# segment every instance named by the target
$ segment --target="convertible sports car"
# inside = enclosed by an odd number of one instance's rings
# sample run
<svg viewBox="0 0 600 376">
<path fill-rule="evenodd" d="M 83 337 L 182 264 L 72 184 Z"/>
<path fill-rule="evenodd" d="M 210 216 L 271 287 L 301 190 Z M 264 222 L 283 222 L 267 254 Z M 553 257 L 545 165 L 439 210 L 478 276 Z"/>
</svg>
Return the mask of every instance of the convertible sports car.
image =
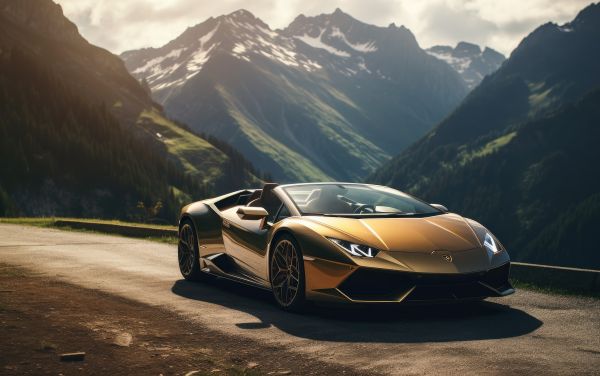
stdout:
<svg viewBox="0 0 600 376">
<path fill-rule="evenodd" d="M 369 303 L 382 302 L 399 302 L 403 303 L 466 300 L 480 300 L 487 297 L 508 295 L 515 292 L 508 279 L 510 262 L 507 252 L 495 236 L 479 223 L 452 213 L 440 204 L 428 204 L 402 192 L 383 186 L 347 183 L 316 183 L 281 185 L 268 183 L 261 189 L 243 190 L 190 204 L 183 208 L 180 215 L 178 255 L 180 271 L 186 280 L 203 280 L 212 276 L 219 276 L 273 291 L 277 303 L 286 310 L 299 310 L 307 300 L 319 300 Z"/>
</svg>

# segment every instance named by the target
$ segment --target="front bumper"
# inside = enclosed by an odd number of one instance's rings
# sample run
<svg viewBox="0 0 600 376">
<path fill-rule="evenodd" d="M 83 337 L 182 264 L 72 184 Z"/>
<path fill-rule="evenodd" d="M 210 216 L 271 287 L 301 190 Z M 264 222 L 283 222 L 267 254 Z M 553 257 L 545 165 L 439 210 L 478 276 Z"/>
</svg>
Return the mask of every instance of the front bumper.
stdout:
<svg viewBox="0 0 600 376">
<path fill-rule="evenodd" d="M 364 267 L 352 268 L 342 275 L 338 274 L 340 283 L 333 288 L 307 288 L 307 297 L 317 300 L 342 301 L 362 303 L 393 302 L 398 303 L 441 302 L 478 299 L 510 295 L 515 291 L 509 281 L 510 261 L 500 266 L 489 270 L 479 272 L 462 274 L 441 274 L 394 271 Z"/>
</svg>

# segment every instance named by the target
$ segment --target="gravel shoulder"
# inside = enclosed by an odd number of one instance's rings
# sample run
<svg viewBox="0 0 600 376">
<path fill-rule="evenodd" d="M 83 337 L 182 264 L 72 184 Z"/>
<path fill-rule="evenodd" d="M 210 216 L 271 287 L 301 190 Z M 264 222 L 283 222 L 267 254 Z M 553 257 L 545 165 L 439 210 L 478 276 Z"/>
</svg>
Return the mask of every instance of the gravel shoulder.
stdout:
<svg viewBox="0 0 600 376">
<path fill-rule="evenodd" d="M 348 368 L 312 361 L 308 364 L 302 358 L 250 340 L 224 335 L 192 322 L 165 310 L 138 303 L 94 290 L 86 289 L 6 265 L 0 265 L 0 375 L 53 375 L 86 374 L 109 375 L 275 375 L 357 374 Z M 60 361 L 60 354 L 85 351 L 84 361 Z"/>
<path fill-rule="evenodd" d="M 260 372 L 291 371 L 295 374 L 314 374 L 367 373 L 420 375 L 425 374 L 529 375 L 533 374 L 556 375 L 570 374 L 597 375 L 600 368 L 600 299 L 549 294 L 519 289 L 516 294 L 503 298 L 493 298 L 479 304 L 423 307 L 408 309 L 397 306 L 358 306 L 320 307 L 301 315 L 286 313 L 277 308 L 268 292 L 218 280 L 208 283 L 193 284 L 183 280 L 178 272 L 176 246 L 137 239 L 17 225 L 0 224 L 0 263 L 16 266 L 28 271 L 31 276 L 22 281 L 25 287 L 30 279 L 45 278 L 50 287 L 62 282 L 78 290 L 84 301 L 66 296 L 50 306 L 56 309 L 62 304 L 67 306 L 62 315 L 73 318 L 64 322 L 66 332 L 77 322 L 77 315 L 88 310 L 109 324 L 128 316 L 133 329 L 125 325 L 115 329 L 130 332 L 134 345 L 126 350 L 138 349 L 141 333 L 134 330 L 136 321 L 151 322 L 153 316 L 159 317 L 158 329 L 170 321 L 182 320 L 195 328 L 187 341 L 168 346 L 183 349 L 168 355 L 167 359 L 196 346 L 213 349 L 214 359 L 224 359 L 216 368 L 246 367 L 247 362 L 258 362 Z M 9 351 L 14 338 L 32 338 L 27 348 L 37 349 L 43 337 L 28 335 L 31 329 L 24 325 L 24 330 L 0 335 L 0 343 Z M 32 312 L 31 325 L 51 325 L 56 318 L 41 304 Z M 140 308 L 130 311 L 104 303 L 104 299 L 121 299 Z M 4 299 L 16 299 L 23 294 L 14 287 L 1 287 L 15 292 L 0 293 L 0 303 L 7 304 Z M 52 291 L 21 301 L 25 305 L 52 299 Z M 197 363 L 178 360 L 186 366 L 173 371 L 179 375 L 193 370 Z M 134 367 L 146 353 L 142 352 L 122 367 Z M 97 331 L 111 333 L 105 340 L 110 347 L 115 335 L 108 328 Z M 2 351 L 1 359 L 13 359 L 16 353 Z M 63 352 L 87 350 L 67 347 L 56 350 Z M 250 355 L 239 362 L 233 361 L 245 351 Z M 137 368 L 131 368 L 130 374 L 144 373 Z M 153 347 L 161 347 L 160 342 L 151 342 Z"/>
</svg>

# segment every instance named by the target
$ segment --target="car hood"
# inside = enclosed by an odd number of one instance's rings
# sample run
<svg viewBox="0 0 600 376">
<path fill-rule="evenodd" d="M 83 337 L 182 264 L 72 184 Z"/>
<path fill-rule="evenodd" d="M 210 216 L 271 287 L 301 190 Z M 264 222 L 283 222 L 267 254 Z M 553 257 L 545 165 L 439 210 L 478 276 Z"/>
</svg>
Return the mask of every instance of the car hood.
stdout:
<svg viewBox="0 0 600 376">
<path fill-rule="evenodd" d="M 395 252 L 429 253 L 436 251 L 458 252 L 481 247 L 480 242 L 472 229 L 464 218 L 456 214 L 447 213 L 428 217 L 376 218 L 357 218 L 314 216 L 305 218 L 338 232 L 349 240 L 352 240 L 384 250 Z"/>
</svg>

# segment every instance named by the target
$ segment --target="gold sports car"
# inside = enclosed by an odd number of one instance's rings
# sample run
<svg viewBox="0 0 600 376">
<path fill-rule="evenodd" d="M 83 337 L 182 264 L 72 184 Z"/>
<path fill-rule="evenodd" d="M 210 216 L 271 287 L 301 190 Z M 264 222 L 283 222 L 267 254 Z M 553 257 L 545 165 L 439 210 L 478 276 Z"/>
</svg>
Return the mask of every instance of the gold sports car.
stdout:
<svg viewBox="0 0 600 376">
<path fill-rule="evenodd" d="M 509 295 L 515 291 L 509 281 L 510 260 L 506 250 L 494 235 L 479 223 L 450 212 L 440 204 L 428 204 L 402 192 L 383 186 L 347 183 L 316 183 L 279 185 L 269 182 L 261 189 L 243 190 L 190 204 L 182 209 L 179 224 L 178 258 L 180 270 L 185 279 L 197 281 L 216 276 L 271 290 L 277 303 L 285 310 L 299 310 L 307 300 L 336 301 L 367 303 L 391 302 L 404 303 L 473 300 Z"/>
</svg>

